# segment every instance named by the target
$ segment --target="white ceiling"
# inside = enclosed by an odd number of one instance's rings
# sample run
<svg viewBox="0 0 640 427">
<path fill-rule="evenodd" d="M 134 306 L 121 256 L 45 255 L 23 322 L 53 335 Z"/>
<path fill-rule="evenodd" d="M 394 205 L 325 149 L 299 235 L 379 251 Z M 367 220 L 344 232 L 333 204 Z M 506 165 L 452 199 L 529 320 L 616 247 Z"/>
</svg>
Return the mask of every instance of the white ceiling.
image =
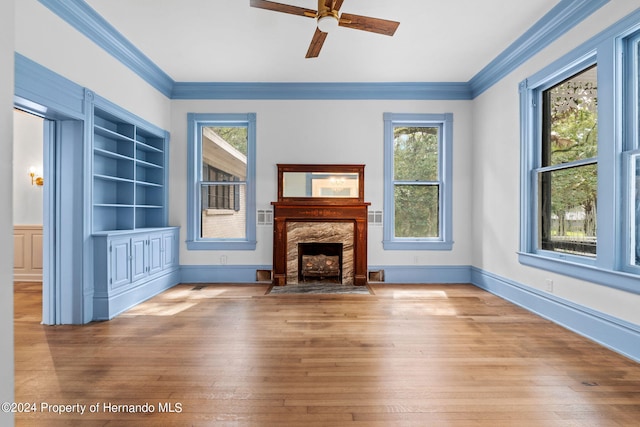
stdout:
<svg viewBox="0 0 640 427">
<path fill-rule="evenodd" d="M 173 79 L 180 82 L 467 82 L 560 1 L 553 0 L 344 0 L 341 12 L 399 21 L 400 25 L 393 37 L 345 28 L 341 28 L 329 35 L 318 58 L 310 59 L 304 58 L 315 28 L 314 19 L 249 7 L 248 0 L 86 0 L 86 2 Z M 280 2 L 317 10 L 317 0 L 276 0 Z"/>
</svg>

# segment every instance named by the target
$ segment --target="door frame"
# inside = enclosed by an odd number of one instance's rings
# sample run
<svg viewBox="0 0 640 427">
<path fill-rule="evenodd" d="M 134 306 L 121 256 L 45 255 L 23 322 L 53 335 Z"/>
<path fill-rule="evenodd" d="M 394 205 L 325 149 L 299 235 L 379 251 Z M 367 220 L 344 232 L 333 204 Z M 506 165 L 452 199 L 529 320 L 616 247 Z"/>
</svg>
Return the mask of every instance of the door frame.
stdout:
<svg viewBox="0 0 640 427">
<path fill-rule="evenodd" d="M 92 221 L 92 141 L 94 93 L 83 87 L 16 52 L 15 56 L 14 107 L 49 120 L 43 132 L 46 142 L 43 157 L 43 172 L 46 180 L 44 190 L 46 207 L 43 214 L 43 324 L 83 324 L 93 321 L 94 295 Z"/>
<path fill-rule="evenodd" d="M 13 102 L 15 108 L 43 118 L 43 176 L 45 184 L 43 188 L 43 256 L 42 289 L 42 323 L 46 325 L 75 324 L 89 323 L 93 318 L 92 292 L 88 293 L 84 291 L 86 264 L 91 251 L 85 249 L 85 229 L 87 220 L 84 207 L 85 177 L 84 169 L 85 161 L 85 121 L 80 119 L 53 111 L 45 106 L 17 99 Z"/>
</svg>

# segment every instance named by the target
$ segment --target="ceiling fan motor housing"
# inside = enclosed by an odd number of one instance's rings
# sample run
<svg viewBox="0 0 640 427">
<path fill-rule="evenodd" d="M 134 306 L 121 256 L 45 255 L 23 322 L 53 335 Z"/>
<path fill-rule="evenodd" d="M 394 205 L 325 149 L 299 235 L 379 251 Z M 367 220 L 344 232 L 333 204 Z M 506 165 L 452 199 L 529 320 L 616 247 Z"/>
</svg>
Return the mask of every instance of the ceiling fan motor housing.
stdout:
<svg viewBox="0 0 640 427">
<path fill-rule="evenodd" d="M 339 25 L 338 12 L 334 10 L 319 11 L 317 22 L 317 26 L 320 31 L 327 33 L 331 31 L 336 29 Z"/>
</svg>

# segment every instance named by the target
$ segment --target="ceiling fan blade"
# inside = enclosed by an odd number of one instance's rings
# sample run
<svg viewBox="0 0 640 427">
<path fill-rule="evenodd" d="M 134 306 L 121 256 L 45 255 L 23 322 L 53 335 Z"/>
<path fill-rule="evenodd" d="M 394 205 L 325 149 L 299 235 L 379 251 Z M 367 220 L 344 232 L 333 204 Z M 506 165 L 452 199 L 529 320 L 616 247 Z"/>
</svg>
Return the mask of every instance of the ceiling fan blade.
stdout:
<svg viewBox="0 0 640 427">
<path fill-rule="evenodd" d="M 339 11 L 342 5 L 344 0 L 335 0 L 334 8 L 333 9 L 337 11 Z"/>
<path fill-rule="evenodd" d="M 305 58 L 314 58 L 319 56 L 320 51 L 327 36 L 327 33 L 325 33 L 316 28 L 315 32 L 306 55 Z"/>
<path fill-rule="evenodd" d="M 399 22 L 350 14 L 344 13 L 340 15 L 339 26 L 360 30 L 381 34 L 389 36 L 393 36 L 400 23 Z"/>
<path fill-rule="evenodd" d="M 265 0 L 250 0 L 250 6 L 252 7 L 270 10 L 273 11 L 314 18 L 317 16 L 317 11 L 296 6 L 289 5 Z"/>
</svg>

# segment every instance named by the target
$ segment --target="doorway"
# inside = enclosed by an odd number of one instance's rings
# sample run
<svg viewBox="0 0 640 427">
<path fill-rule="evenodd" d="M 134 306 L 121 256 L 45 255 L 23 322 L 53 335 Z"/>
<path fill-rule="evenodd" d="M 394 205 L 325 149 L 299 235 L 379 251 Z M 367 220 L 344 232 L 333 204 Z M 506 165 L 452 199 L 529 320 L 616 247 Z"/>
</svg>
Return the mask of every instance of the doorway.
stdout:
<svg viewBox="0 0 640 427">
<path fill-rule="evenodd" d="M 24 124 L 29 141 L 14 139 L 14 185 L 14 205 L 19 215 L 14 221 L 40 222 L 41 228 L 41 240 L 40 259 L 42 290 L 42 323 L 47 325 L 88 323 L 92 317 L 92 304 L 88 307 L 86 301 L 92 299 L 92 294 L 85 298 L 83 273 L 85 260 L 84 249 L 83 164 L 83 121 L 66 117 L 44 109 L 31 109 L 16 105 L 15 114 L 19 115 L 17 120 Z M 37 190 L 27 205 L 17 201 L 25 191 L 24 185 L 28 191 Z M 38 258 L 38 249 L 31 246 L 32 255 Z M 31 146 L 16 148 L 17 143 Z M 24 156 L 25 149 L 31 151 L 28 156 Z M 21 163 L 16 162 L 16 152 Z M 16 131 L 18 139 L 21 132 Z M 37 111 L 48 111 L 43 114 Z"/>
<path fill-rule="evenodd" d="M 36 283 L 42 283 L 43 253 L 43 188 L 44 184 L 43 173 L 43 139 L 44 119 L 20 110 L 14 110 L 13 124 L 14 128 L 13 157 L 13 207 L 14 245 L 14 282 L 21 283 L 31 282 Z"/>
</svg>

